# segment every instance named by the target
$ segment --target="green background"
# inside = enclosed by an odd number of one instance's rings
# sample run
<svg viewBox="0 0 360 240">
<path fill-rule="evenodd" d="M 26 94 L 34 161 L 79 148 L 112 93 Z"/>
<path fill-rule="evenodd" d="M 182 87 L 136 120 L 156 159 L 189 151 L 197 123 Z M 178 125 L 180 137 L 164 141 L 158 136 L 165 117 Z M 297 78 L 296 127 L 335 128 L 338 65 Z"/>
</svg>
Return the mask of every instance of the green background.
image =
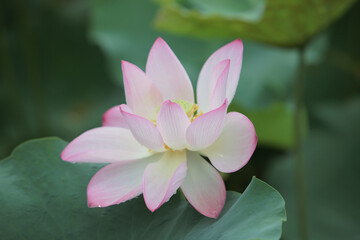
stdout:
<svg viewBox="0 0 360 240">
<path fill-rule="evenodd" d="M 224 1 L 208 0 L 160 0 L 156 2 L 144 0 L 70 0 L 62 1 L 30 0 L 0 1 L 0 158 L 7 158 L 16 146 L 27 140 L 40 137 L 57 136 L 69 142 L 84 131 L 101 125 L 101 116 L 108 108 L 125 102 L 120 60 L 127 60 L 144 69 L 147 55 L 158 35 L 166 40 L 185 67 L 195 88 L 199 71 L 209 55 L 223 45 L 237 38 L 244 39 L 243 66 L 238 88 L 230 109 L 244 113 L 254 123 L 259 140 L 258 146 L 250 162 L 241 170 L 226 177 L 227 190 L 243 192 L 254 176 L 267 182 L 281 193 L 286 202 L 287 220 L 283 225 L 282 239 L 300 239 L 295 178 L 294 150 L 294 82 L 297 76 L 301 47 L 305 52 L 305 86 L 301 120 L 304 144 L 306 219 L 309 239 L 356 239 L 360 237 L 359 185 L 360 105 L 360 34 L 358 24 L 360 20 L 360 5 L 358 1 L 313 0 L 309 1 L 291 0 Z M 86 164 L 67 170 L 59 163 L 47 166 L 39 165 L 24 153 L 23 160 L 31 161 L 24 165 L 8 159 L 0 163 L 0 183 L 3 187 L 0 196 L 3 208 L 0 213 L 1 226 L 7 233 L 23 230 L 18 219 L 22 216 L 35 214 L 41 223 L 47 219 L 35 205 L 30 208 L 30 213 L 20 212 L 22 203 L 15 200 L 28 195 L 30 200 L 49 201 L 57 206 L 54 213 L 66 211 L 68 215 L 61 216 L 63 223 L 71 224 L 65 220 L 80 212 L 77 208 L 86 203 L 84 199 L 86 184 L 95 169 L 85 173 L 82 185 L 75 186 L 81 193 L 77 205 L 67 204 L 59 205 L 49 196 L 43 196 L 45 189 L 33 191 L 26 174 L 39 174 L 52 166 L 54 171 L 70 181 L 74 171 L 86 171 Z M 169 204 L 187 207 L 186 203 L 177 195 Z M 58 142 L 57 151 L 66 143 L 51 138 L 51 143 Z M 52 233 L 59 231 L 55 225 L 46 230 Z M 140 200 L 134 200 L 124 205 L 141 204 Z M 24 225 L 36 220 L 24 217 Z M 43 239 L 58 238 L 44 233 Z M 81 216 L 76 223 L 81 228 Z"/>
</svg>

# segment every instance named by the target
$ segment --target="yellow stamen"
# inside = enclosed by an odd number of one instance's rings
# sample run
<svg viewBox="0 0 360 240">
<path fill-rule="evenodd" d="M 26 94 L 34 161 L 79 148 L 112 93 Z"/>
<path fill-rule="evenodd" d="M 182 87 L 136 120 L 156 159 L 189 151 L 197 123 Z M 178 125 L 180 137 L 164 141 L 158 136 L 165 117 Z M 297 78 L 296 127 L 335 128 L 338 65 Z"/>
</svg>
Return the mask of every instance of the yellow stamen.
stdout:
<svg viewBox="0 0 360 240">
<path fill-rule="evenodd" d="M 198 117 L 204 114 L 203 113 L 202 111 L 199 111 L 190 119 L 192 123 L 197 117 Z"/>
<path fill-rule="evenodd" d="M 202 115 L 203 113 L 200 109 L 199 111 L 199 106 L 196 104 L 191 104 L 191 103 L 184 100 L 175 100 L 177 101 L 172 101 L 179 104 L 183 109 L 190 120 L 192 122 L 198 117 Z M 157 126 L 157 122 L 156 119 L 150 119 L 151 122 L 156 126 Z M 161 108 L 159 107 L 156 112 L 156 116 Z M 165 146 L 166 150 L 171 149 L 168 146 Z"/>
<path fill-rule="evenodd" d="M 190 119 L 193 118 L 193 117 L 195 113 L 199 108 L 200 107 L 196 104 L 193 104 L 189 110 L 188 109 L 187 115 Z"/>
<path fill-rule="evenodd" d="M 157 126 L 157 121 L 153 119 L 150 119 L 151 122 L 156 126 Z"/>
</svg>

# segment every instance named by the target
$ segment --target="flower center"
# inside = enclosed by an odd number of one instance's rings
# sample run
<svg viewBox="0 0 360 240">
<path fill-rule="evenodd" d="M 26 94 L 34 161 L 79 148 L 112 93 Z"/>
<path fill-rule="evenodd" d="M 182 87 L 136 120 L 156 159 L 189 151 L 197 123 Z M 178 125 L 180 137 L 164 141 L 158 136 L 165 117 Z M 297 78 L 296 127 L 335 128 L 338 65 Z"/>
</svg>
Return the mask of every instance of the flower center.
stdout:
<svg viewBox="0 0 360 240">
<path fill-rule="evenodd" d="M 186 114 L 192 123 L 195 119 L 203 114 L 203 113 L 200 109 L 199 111 L 199 107 L 197 104 L 193 104 L 187 101 L 183 100 L 176 100 L 171 102 L 179 104 Z M 151 119 L 151 121 L 156 127 L 156 119 Z M 156 110 L 156 114 L 155 115 L 157 116 L 161 106 Z"/>
<path fill-rule="evenodd" d="M 199 110 L 199 106 L 196 104 L 191 104 L 190 102 L 183 100 L 176 100 L 172 102 L 174 102 L 180 105 L 191 121 L 191 122 L 193 121 L 199 116 L 203 114 L 201 110 Z"/>
</svg>

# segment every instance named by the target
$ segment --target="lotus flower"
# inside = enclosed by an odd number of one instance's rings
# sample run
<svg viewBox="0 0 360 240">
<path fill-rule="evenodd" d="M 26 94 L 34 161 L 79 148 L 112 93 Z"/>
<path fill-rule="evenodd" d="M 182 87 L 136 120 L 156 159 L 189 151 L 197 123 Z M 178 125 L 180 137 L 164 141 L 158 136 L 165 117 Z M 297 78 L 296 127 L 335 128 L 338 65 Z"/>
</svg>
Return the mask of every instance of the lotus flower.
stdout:
<svg viewBox="0 0 360 240">
<path fill-rule="evenodd" d="M 148 56 L 145 73 L 136 66 L 126 61 L 122 61 L 122 69 L 127 103 L 109 109 L 103 116 L 103 126 L 87 131 L 72 141 L 63 151 L 61 157 L 66 162 L 110 163 L 95 174 L 87 187 L 88 207 L 104 207 L 124 202 L 142 194 L 149 210 L 153 212 L 170 199 L 180 187 L 190 204 L 199 212 L 208 217 L 217 218 L 223 208 L 226 198 L 225 186 L 222 178 L 217 170 L 227 173 L 237 171 L 246 164 L 254 152 L 257 142 L 254 126 L 248 118 L 237 112 L 226 112 L 236 90 L 241 69 L 243 48 L 242 41 L 238 39 L 224 46 L 211 55 L 204 65 L 199 76 L 197 88 L 197 104 L 195 104 L 193 90 L 190 80 L 185 70 L 173 52 L 163 39 L 157 38 Z M 208 158 L 210 162 L 206 161 L 204 157 Z"/>
</svg>

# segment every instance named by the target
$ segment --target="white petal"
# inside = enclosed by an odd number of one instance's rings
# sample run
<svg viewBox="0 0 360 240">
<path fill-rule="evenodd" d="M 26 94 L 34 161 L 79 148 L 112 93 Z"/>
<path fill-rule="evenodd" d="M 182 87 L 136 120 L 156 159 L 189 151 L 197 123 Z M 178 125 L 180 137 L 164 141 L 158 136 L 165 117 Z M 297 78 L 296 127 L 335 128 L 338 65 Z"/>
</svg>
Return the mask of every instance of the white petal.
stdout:
<svg viewBox="0 0 360 240">
<path fill-rule="evenodd" d="M 118 106 L 115 106 L 106 111 L 102 118 L 103 120 L 102 126 L 110 126 L 124 128 L 128 128 L 125 120 L 122 116 L 120 110 L 120 105 L 116 105 Z"/>
<path fill-rule="evenodd" d="M 134 138 L 130 130 L 116 127 L 100 127 L 87 131 L 75 139 L 65 148 L 61 154 L 61 158 L 65 161 L 74 162 L 88 162 L 107 163 L 143 158 L 152 154 Z"/>
<path fill-rule="evenodd" d="M 230 60 L 227 59 L 219 63 L 217 67 L 215 67 L 215 70 L 213 74 L 215 86 L 211 88 L 211 93 L 209 101 L 209 110 L 212 110 L 217 108 L 221 106 L 226 98 L 226 91 L 228 75 L 229 72 Z"/>
<path fill-rule="evenodd" d="M 197 86 L 197 101 L 200 108 L 206 110 L 209 105 L 209 100 L 212 93 L 210 88 L 212 76 L 215 66 L 222 61 L 226 59 L 230 59 L 230 65 L 228 78 L 227 82 L 226 93 L 226 97 L 228 100 L 228 104 L 230 104 L 235 94 L 239 79 L 242 65 L 243 45 L 241 40 L 237 39 L 219 49 L 211 55 L 205 63 L 200 73 Z"/>
<path fill-rule="evenodd" d="M 187 152 L 187 158 L 188 170 L 187 175 L 181 187 L 184 194 L 190 203 L 197 211 L 206 216 L 213 218 L 217 218 L 221 211 L 224 205 L 226 198 L 226 191 L 224 183 L 219 173 L 196 152 Z"/>
<path fill-rule="evenodd" d="M 226 99 L 222 106 L 218 108 L 204 114 L 196 118 L 190 125 L 187 130 L 186 135 L 186 139 L 190 149 L 194 151 L 203 149 L 211 145 L 218 138 L 222 131 L 226 114 L 227 108 L 227 104 Z"/>
<path fill-rule="evenodd" d="M 131 113 L 127 111 L 126 105 L 121 105 L 120 110 L 121 108 L 121 113 L 125 119 L 130 130 L 137 141 L 150 149 L 155 151 L 160 152 L 165 150 L 163 140 L 159 131 L 151 121 L 140 116 Z"/>
<path fill-rule="evenodd" d="M 191 103 L 194 103 L 194 95 L 192 86 L 189 78 L 185 70 L 182 65 L 173 52 L 163 39 L 158 38 L 155 42 L 149 54 L 146 66 L 146 74 L 153 80 L 155 84 L 162 94 L 164 99 L 169 100 L 185 100 Z"/>
<path fill-rule="evenodd" d="M 162 95 L 156 87 L 153 81 L 140 69 L 136 66 L 126 61 L 122 61 L 122 66 L 124 82 L 125 91 L 127 104 L 132 110 L 134 114 L 147 118 L 154 119 L 157 117 L 153 115 L 156 113 L 156 109 L 160 106 L 163 101 Z"/>
<path fill-rule="evenodd" d="M 149 164 L 146 168 L 143 178 L 143 191 L 145 202 L 150 211 L 154 211 L 160 207 L 163 203 L 167 202 L 174 193 L 175 193 L 182 183 L 186 175 L 187 168 L 186 163 L 186 151 L 167 151 L 163 156 L 160 161 L 153 163 Z"/>
<path fill-rule="evenodd" d="M 216 141 L 211 146 L 201 151 L 208 157 L 213 165 L 219 170 L 223 172 L 234 172 L 238 170 L 244 166 L 248 162 L 254 151 L 257 143 L 257 138 L 254 127 L 251 121 L 245 116 L 236 112 L 228 113 L 222 133 Z"/>
<path fill-rule="evenodd" d="M 169 99 L 168 101 L 164 102 L 158 114 L 157 121 L 157 126 L 165 142 L 171 149 L 178 150 L 184 149 L 186 146 L 186 142 L 185 135 L 187 127 L 190 125 L 190 121 L 188 117 L 184 111 L 179 104 L 171 102 Z"/>
<path fill-rule="evenodd" d="M 142 177 L 145 169 L 148 164 L 160 159 L 162 154 L 157 154 L 150 157 L 129 162 L 112 163 L 101 169 L 94 175 L 89 184 L 87 189 L 88 203 L 89 207 L 103 207 L 124 202 L 137 196 L 142 193 Z"/>
</svg>

